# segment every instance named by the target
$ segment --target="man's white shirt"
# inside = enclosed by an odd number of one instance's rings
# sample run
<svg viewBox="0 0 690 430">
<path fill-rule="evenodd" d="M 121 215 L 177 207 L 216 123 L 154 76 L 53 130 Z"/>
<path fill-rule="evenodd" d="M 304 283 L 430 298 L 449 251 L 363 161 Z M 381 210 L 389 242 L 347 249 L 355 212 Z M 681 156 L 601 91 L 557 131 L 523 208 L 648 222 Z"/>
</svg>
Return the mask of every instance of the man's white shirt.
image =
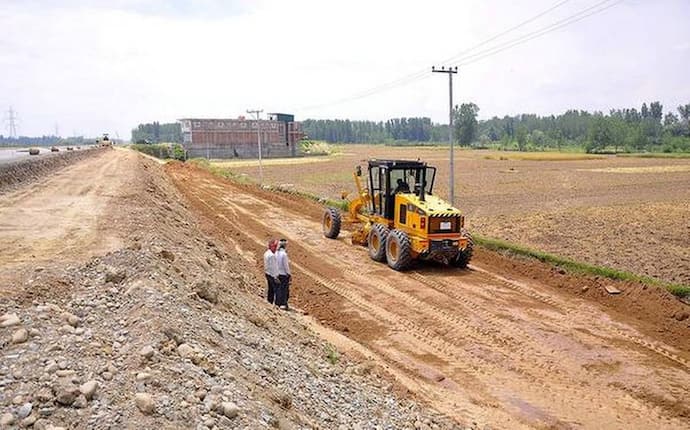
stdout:
<svg viewBox="0 0 690 430">
<path fill-rule="evenodd" d="M 289 265 L 289 259 L 287 254 L 284 249 L 279 249 L 276 254 L 278 273 L 280 275 L 286 276 L 287 275 L 291 275 Z"/>
<path fill-rule="evenodd" d="M 264 269 L 266 274 L 271 276 L 277 278 L 279 274 L 277 261 L 276 256 L 269 248 L 264 254 Z"/>
</svg>

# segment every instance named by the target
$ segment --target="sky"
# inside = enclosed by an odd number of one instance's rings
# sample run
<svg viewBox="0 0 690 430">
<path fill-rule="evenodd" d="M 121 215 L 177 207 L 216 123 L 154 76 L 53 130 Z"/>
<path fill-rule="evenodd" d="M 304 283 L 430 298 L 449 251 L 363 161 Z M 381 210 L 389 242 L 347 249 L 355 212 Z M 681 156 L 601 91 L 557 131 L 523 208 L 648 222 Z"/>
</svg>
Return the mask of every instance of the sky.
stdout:
<svg viewBox="0 0 690 430">
<path fill-rule="evenodd" d="M 0 0 L 0 120 L 11 106 L 17 114 L 19 135 L 47 135 L 54 134 L 95 136 L 105 132 L 128 140 L 136 124 L 153 121 L 168 122 L 187 117 L 235 118 L 250 109 L 296 114 L 297 119 L 339 118 L 381 120 L 395 117 L 428 116 L 435 122 L 448 122 L 448 77 L 431 71 L 431 66 L 460 66 L 454 78 L 454 103 L 473 102 L 480 106 L 479 119 L 523 113 L 557 114 L 573 108 L 608 112 L 609 108 L 639 107 L 644 102 L 661 101 L 666 112 L 690 100 L 690 0 L 608 0 L 600 6 L 613 6 L 587 18 L 516 45 L 509 45 L 597 4 L 603 0 L 456 0 L 452 1 L 324 0 L 202 0 L 198 1 L 80 0 Z M 488 40 L 549 9 L 548 13 L 499 37 Z M 3 121 L 0 134 L 8 134 Z"/>
</svg>

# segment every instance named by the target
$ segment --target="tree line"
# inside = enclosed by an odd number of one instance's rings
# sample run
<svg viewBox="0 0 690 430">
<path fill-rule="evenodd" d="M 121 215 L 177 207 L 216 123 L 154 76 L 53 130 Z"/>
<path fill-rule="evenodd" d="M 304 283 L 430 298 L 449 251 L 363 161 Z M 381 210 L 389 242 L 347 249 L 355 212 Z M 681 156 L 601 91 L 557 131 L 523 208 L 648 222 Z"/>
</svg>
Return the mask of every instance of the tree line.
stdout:
<svg viewBox="0 0 690 430">
<path fill-rule="evenodd" d="M 376 143 L 399 142 L 424 142 L 443 140 L 444 130 L 447 137 L 447 126 L 435 124 L 427 117 L 413 117 L 411 118 L 396 118 L 385 121 L 361 121 L 345 119 L 323 120 L 308 119 L 302 122 L 302 128 L 309 139 L 326 141 L 332 143 Z"/>
<path fill-rule="evenodd" d="M 161 123 L 154 121 L 155 122 L 139 124 L 136 128 L 132 130 L 132 135 L 131 139 L 132 143 L 159 143 L 163 142 L 176 143 L 182 143 L 182 135 L 180 123 Z"/>
<path fill-rule="evenodd" d="M 575 146 L 583 148 L 588 152 L 627 151 L 640 151 L 644 150 L 670 152 L 690 151 L 690 104 L 678 106 L 676 112 L 667 112 L 664 116 L 662 103 L 655 101 L 648 104 L 643 102 L 641 108 L 611 109 L 607 115 L 596 111 L 592 113 L 582 110 L 571 110 L 559 115 L 540 116 L 532 114 L 525 114 L 513 116 L 494 117 L 489 120 L 477 121 L 478 106 L 473 103 L 465 103 L 455 110 L 455 122 L 456 138 L 460 144 L 485 146 L 497 144 L 508 149 L 526 150 L 531 149 L 560 148 L 564 146 Z"/>
<path fill-rule="evenodd" d="M 456 107 L 454 114 L 454 136 L 459 145 L 521 150 L 561 149 L 565 147 L 579 147 L 589 152 L 624 151 L 637 151 L 690 152 L 690 104 L 681 105 L 674 111 L 664 113 L 662 103 L 655 101 L 638 108 L 614 109 L 607 114 L 582 110 L 569 110 L 562 114 L 543 116 L 532 114 L 499 117 L 495 116 L 488 120 L 478 120 L 479 107 L 473 103 L 464 103 Z M 436 124 L 426 117 L 390 119 L 386 121 L 320 120 L 308 119 L 303 122 L 303 128 L 309 139 L 322 140 L 333 143 L 399 143 L 448 142 L 448 128 L 446 124 Z"/>
<path fill-rule="evenodd" d="M 42 146 L 65 145 L 84 145 L 96 142 L 96 138 L 86 138 L 82 136 L 62 138 L 54 135 L 46 135 L 35 137 L 24 136 L 10 137 L 0 135 L 0 146 L 10 147 L 11 146 Z"/>
</svg>

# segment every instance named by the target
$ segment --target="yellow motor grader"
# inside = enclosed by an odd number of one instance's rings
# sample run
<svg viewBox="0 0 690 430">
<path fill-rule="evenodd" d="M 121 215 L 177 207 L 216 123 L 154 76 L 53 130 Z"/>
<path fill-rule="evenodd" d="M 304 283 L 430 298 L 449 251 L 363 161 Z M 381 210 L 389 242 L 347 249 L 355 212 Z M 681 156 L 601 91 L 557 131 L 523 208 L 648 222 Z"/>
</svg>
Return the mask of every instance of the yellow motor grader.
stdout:
<svg viewBox="0 0 690 430">
<path fill-rule="evenodd" d="M 347 221 L 356 227 L 352 234 L 352 243 L 368 246 L 370 256 L 374 261 L 385 262 L 395 270 L 405 270 L 416 260 L 434 260 L 462 268 L 466 267 L 471 258 L 473 245 L 472 237 L 464 228 L 464 217 L 460 211 L 447 202 L 433 194 L 433 190 L 436 168 L 420 161 L 372 159 L 368 161 L 368 175 L 366 179 L 366 188 L 362 186 L 362 169 L 359 165 L 353 175 L 359 196 L 348 203 Z M 336 209 L 328 207 L 323 215 L 323 232 L 326 237 L 334 239 L 338 237 L 342 223 L 341 213 Z"/>
</svg>

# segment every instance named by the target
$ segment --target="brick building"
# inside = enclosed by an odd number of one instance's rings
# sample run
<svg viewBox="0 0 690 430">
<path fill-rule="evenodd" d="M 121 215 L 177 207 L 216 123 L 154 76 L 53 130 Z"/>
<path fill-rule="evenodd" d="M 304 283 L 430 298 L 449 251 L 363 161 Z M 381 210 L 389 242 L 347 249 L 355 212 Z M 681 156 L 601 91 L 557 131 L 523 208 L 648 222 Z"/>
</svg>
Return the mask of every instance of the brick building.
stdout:
<svg viewBox="0 0 690 430">
<path fill-rule="evenodd" d="M 294 121 L 294 115 L 275 113 L 270 113 L 267 120 L 253 120 L 242 117 L 235 119 L 211 119 L 189 118 L 180 119 L 183 138 L 183 144 L 190 158 L 198 157 L 211 158 L 258 158 L 258 138 L 257 125 L 261 135 L 262 157 L 287 157 L 299 155 L 299 142 L 303 135 L 300 123 Z"/>
</svg>

